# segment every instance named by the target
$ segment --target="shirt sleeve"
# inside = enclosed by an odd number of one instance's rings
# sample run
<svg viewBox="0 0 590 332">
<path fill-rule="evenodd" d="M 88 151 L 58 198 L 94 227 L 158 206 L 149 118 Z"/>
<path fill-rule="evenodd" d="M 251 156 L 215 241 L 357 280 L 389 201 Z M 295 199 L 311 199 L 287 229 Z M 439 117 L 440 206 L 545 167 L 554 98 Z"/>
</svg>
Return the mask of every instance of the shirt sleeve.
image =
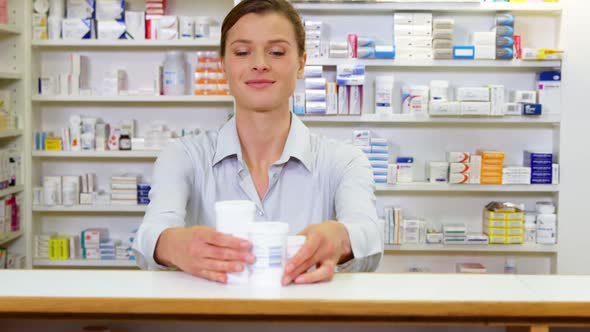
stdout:
<svg viewBox="0 0 590 332">
<path fill-rule="evenodd" d="M 194 181 L 193 163 L 183 143 L 179 141 L 169 145 L 159 156 L 154 166 L 151 189 L 149 194 L 150 202 L 142 222 L 137 232 L 133 246 L 139 268 L 155 270 L 168 268 L 157 263 L 154 258 L 155 248 L 161 233 L 168 228 L 185 226 L 186 208 L 190 193 L 190 189 Z"/>
<path fill-rule="evenodd" d="M 380 227 L 376 209 L 376 198 L 374 193 L 375 187 L 372 168 L 366 156 L 359 149 L 355 149 L 354 157 L 345 166 L 335 194 L 335 201 L 336 219 L 345 225 L 349 235 L 354 259 L 337 266 L 337 272 L 371 272 L 377 269 L 383 254 L 384 242 L 383 227 Z"/>
</svg>

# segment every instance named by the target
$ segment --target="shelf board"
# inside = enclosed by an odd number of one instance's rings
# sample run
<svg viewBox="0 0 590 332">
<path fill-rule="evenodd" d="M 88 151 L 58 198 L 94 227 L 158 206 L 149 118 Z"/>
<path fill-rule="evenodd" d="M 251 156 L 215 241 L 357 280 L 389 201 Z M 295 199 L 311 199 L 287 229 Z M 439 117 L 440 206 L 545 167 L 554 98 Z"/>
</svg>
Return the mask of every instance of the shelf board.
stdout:
<svg viewBox="0 0 590 332">
<path fill-rule="evenodd" d="M 23 130 L 21 129 L 9 129 L 11 130 L 6 130 L 0 131 L 0 138 L 5 138 L 18 137 L 22 135 L 23 134 Z"/>
<path fill-rule="evenodd" d="M 294 3 L 295 8 L 301 11 L 315 11 L 350 12 L 362 14 L 369 12 L 410 11 L 449 12 L 454 12 L 493 13 L 499 11 L 507 11 L 522 14 L 529 14 L 558 15 L 562 13 L 562 8 L 559 3 L 482 3 L 478 0 L 449 3 L 444 3 L 435 1 L 421 2 L 391 2 L 369 3 L 312 3 L 308 2 L 302 3 Z"/>
<path fill-rule="evenodd" d="M 0 198 L 3 197 L 17 193 L 21 192 L 24 190 L 24 186 L 22 185 L 18 185 L 16 186 L 10 187 L 7 189 L 0 190 Z"/>
<path fill-rule="evenodd" d="M 2 246 L 11 242 L 17 239 L 23 235 L 25 233 L 21 231 L 20 231 L 16 233 L 12 233 L 6 236 L 2 237 L 0 237 L 0 246 Z"/>
<path fill-rule="evenodd" d="M 12 72 L 4 71 L 0 70 L 0 79 L 4 79 L 15 80 L 20 79 L 22 78 L 22 74 L 17 72 Z"/>
<path fill-rule="evenodd" d="M 36 258 L 33 262 L 33 266 L 38 267 L 95 267 L 99 268 L 118 267 L 124 267 L 133 268 L 137 267 L 136 261 L 116 260 L 92 260 L 80 259 L 58 260 L 40 259 Z"/>
<path fill-rule="evenodd" d="M 156 150 L 151 151 L 33 151 L 32 155 L 33 157 L 48 158 L 90 158 L 125 159 L 156 159 L 160 151 Z"/>
<path fill-rule="evenodd" d="M 321 115 L 300 115 L 299 117 L 303 122 L 311 124 L 319 123 L 322 124 L 346 124 L 350 125 L 373 124 L 393 125 L 416 124 L 478 124 L 487 125 L 491 124 L 506 125 L 532 126 L 547 125 L 559 125 L 561 121 L 561 115 L 545 115 L 538 117 L 468 117 L 436 117 L 420 116 L 401 114 L 396 114 L 388 116 L 384 116 L 372 114 L 361 115 L 363 116 Z"/>
<path fill-rule="evenodd" d="M 12 34 L 16 35 L 20 34 L 20 30 L 19 27 L 13 24 L 0 24 L 0 35 L 5 34 Z"/>
<path fill-rule="evenodd" d="M 497 192 L 520 192 L 525 193 L 529 192 L 548 193 L 554 193 L 559 191 L 559 185 L 488 185 L 466 184 L 443 184 L 421 183 L 406 183 L 393 185 L 383 184 L 376 184 L 376 193 L 397 192 L 488 192 L 492 193 Z"/>
<path fill-rule="evenodd" d="M 401 252 L 461 252 L 484 253 L 557 253 L 558 248 L 557 245 L 524 244 L 522 245 L 515 244 L 515 245 L 500 245 L 491 244 L 487 245 L 475 244 L 410 244 L 395 245 L 385 244 L 385 251 L 390 253 Z"/>
<path fill-rule="evenodd" d="M 172 103 L 233 103 L 233 96 L 204 96 L 184 95 L 182 96 L 35 96 L 31 99 L 37 102 L 71 102 L 94 103 L 116 103 L 127 102 L 131 103 L 138 102 L 142 102 L 149 103 L 153 102 Z"/>
<path fill-rule="evenodd" d="M 148 205 L 76 205 L 74 206 L 34 206 L 33 209 L 34 212 L 87 212 L 110 213 L 142 213 L 146 211 Z"/>
<path fill-rule="evenodd" d="M 416 60 L 394 59 L 360 59 L 326 58 L 307 59 L 306 65 L 312 65 L 335 66 L 341 64 L 348 64 L 352 63 L 362 65 L 369 67 L 397 67 L 420 68 L 483 68 L 506 69 L 512 70 L 519 69 L 534 70 L 538 69 L 557 68 L 561 67 L 561 60 L 555 60 L 530 61 L 514 60 Z"/>
<path fill-rule="evenodd" d="M 179 47 L 184 47 L 189 48 L 193 47 L 197 48 L 202 47 L 219 47 L 220 42 L 220 38 L 201 38 L 203 39 L 181 40 L 99 40 L 95 39 L 89 40 L 32 40 L 32 47 L 68 47 L 91 48 L 100 48 L 123 47 L 128 48 L 132 47 L 145 48 L 156 48 Z"/>
</svg>

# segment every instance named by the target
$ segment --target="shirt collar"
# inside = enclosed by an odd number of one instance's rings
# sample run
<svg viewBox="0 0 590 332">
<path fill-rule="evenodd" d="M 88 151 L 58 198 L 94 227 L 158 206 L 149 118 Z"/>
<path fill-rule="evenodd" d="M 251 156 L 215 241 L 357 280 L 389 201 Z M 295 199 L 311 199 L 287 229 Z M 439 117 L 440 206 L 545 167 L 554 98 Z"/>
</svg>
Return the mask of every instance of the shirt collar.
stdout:
<svg viewBox="0 0 590 332">
<path fill-rule="evenodd" d="M 275 164 L 281 164 L 285 163 L 292 157 L 298 159 L 310 172 L 312 169 L 312 154 L 311 149 L 310 134 L 309 130 L 297 116 L 291 114 L 291 124 L 286 143 L 280 158 Z M 222 160 L 229 156 L 236 155 L 240 161 L 242 159 L 240 142 L 237 132 L 236 121 L 234 116 L 223 126 L 220 129 L 218 133 L 216 148 L 213 160 L 214 166 Z"/>
</svg>

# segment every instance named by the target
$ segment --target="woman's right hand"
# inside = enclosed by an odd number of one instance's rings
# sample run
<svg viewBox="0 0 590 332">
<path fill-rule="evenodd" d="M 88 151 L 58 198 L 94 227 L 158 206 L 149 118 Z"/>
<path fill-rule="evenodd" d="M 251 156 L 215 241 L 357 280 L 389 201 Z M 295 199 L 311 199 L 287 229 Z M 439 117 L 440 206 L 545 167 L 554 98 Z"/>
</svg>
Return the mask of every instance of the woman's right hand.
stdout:
<svg viewBox="0 0 590 332">
<path fill-rule="evenodd" d="M 195 276 L 222 283 L 227 283 L 227 272 L 240 272 L 246 269 L 246 264 L 253 264 L 256 257 L 250 253 L 251 245 L 249 241 L 218 232 L 210 227 L 202 226 L 194 226 L 189 228 L 169 228 L 162 232 L 157 242 L 154 254 L 154 258 L 158 264 L 176 267 Z"/>
</svg>

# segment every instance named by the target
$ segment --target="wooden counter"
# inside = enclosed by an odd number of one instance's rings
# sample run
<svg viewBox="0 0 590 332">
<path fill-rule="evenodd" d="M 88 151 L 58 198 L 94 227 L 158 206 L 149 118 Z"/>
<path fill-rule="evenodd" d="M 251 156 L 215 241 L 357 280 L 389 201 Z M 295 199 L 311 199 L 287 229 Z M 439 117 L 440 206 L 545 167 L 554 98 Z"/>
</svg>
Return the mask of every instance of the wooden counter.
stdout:
<svg viewBox="0 0 590 332">
<path fill-rule="evenodd" d="M 256 288 L 252 286 L 222 285 L 205 281 L 180 272 L 116 271 L 69 271 L 48 270 L 44 271 L 0 271 L 0 318 L 83 318 L 101 318 L 127 320 L 147 319 L 154 320 L 293 322 L 339 322 L 401 324 L 469 324 L 521 326 L 528 330 L 543 331 L 554 325 L 590 325 L 590 277 L 582 276 L 461 275 L 445 274 L 338 274 L 332 282 L 312 285 L 296 285 L 280 288 Z"/>
</svg>

